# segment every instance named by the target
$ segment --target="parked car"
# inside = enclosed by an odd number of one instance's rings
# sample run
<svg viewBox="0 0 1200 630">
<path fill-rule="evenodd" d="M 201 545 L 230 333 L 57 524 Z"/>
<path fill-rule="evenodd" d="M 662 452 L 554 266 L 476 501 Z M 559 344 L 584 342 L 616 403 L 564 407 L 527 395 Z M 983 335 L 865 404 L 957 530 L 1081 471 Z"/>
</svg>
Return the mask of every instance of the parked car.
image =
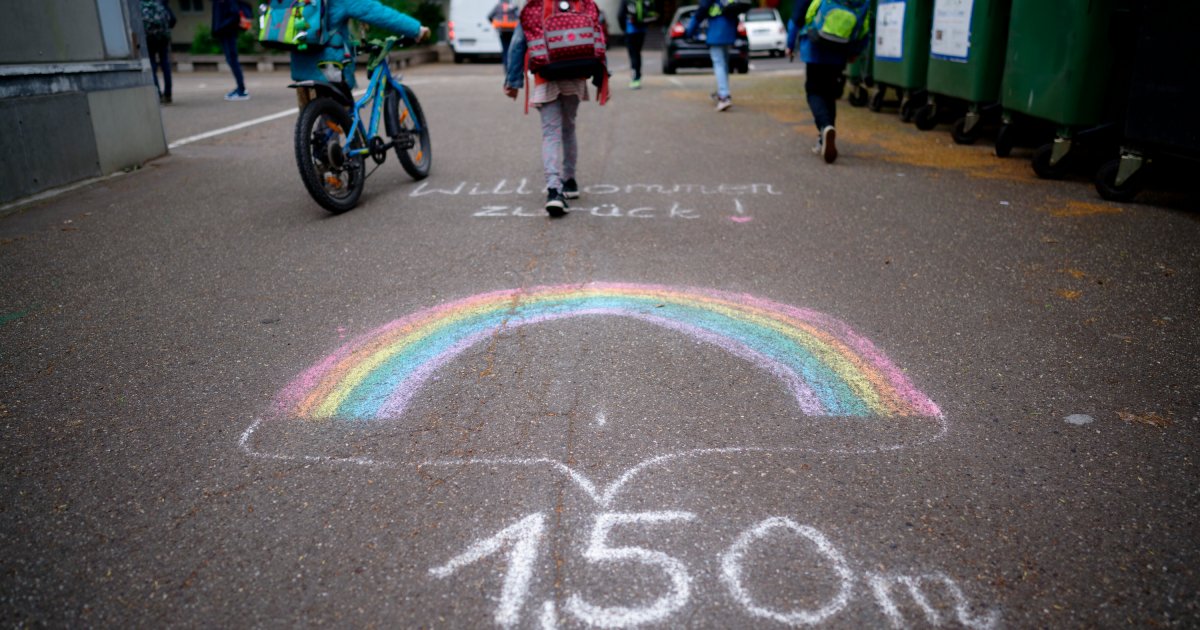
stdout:
<svg viewBox="0 0 1200 630">
<path fill-rule="evenodd" d="M 679 67 L 705 68 L 713 66 L 705 38 L 705 30 L 703 22 L 699 30 L 699 36 L 694 40 L 686 39 L 686 27 L 699 6 L 695 5 L 686 5 L 678 8 L 665 30 L 666 48 L 663 55 L 662 70 L 664 74 L 675 74 Z M 737 31 L 738 35 L 730 51 L 729 67 L 731 72 L 747 73 L 749 69 L 749 44 L 744 23 L 739 22 Z"/>
<path fill-rule="evenodd" d="M 787 29 L 777 10 L 773 8 L 753 8 L 743 16 L 751 53 L 768 53 L 771 57 L 786 55 L 786 45 Z"/>
</svg>

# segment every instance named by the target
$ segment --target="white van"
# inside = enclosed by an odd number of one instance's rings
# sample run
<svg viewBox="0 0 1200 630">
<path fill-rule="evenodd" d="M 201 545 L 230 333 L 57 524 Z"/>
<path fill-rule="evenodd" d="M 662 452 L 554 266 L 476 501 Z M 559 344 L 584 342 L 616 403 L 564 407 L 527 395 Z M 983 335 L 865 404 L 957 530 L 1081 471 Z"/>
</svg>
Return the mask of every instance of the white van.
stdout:
<svg viewBox="0 0 1200 630">
<path fill-rule="evenodd" d="M 447 24 L 447 40 L 453 52 L 455 63 L 461 63 L 468 58 L 489 57 L 499 59 L 502 49 L 499 34 L 493 29 L 488 17 L 498 0 L 450 0 L 449 17 Z"/>
</svg>

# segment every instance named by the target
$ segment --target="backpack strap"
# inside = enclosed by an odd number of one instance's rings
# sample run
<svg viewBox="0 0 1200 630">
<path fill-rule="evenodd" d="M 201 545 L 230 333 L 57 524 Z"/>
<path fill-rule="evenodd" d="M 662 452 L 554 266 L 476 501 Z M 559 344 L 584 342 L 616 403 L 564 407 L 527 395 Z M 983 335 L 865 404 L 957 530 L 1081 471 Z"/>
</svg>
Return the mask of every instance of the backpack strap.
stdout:
<svg viewBox="0 0 1200 630">
<path fill-rule="evenodd" d="M 529 52 L 527 48 L 524 63 L 524 70 L 523 70 L 525 82 L 525 114 L 528 115 L 529 111 L 530 94 L 531 86 L 533 79 L 529 72 Z"/>
</svg>

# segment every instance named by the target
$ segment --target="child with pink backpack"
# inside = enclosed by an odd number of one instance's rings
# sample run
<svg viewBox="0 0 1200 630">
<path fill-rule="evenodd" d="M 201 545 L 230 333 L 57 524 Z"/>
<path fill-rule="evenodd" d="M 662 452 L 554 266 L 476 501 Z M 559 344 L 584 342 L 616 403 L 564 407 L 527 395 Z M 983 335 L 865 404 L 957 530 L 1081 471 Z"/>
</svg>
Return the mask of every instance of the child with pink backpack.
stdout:
<svg viewBox="0 0 1200 630">
<path fill-rule="evenodd" d="M 521 11 L 519 24 L 510 47 L 504 91 L 507 96 L 516 100 L 520 88 L 525 85 L 525 73 L 533 72 L 533 84 L 526 92 L 526 113 L 531 102 L 539 111 L 543 136 L 542 153 L 547 189 L 546 211 L 553 219 L 565 216 L 569 199 L 579 198 L 579 188 L 574 175 L 578 154 L 576 118 L 580 102 L 589 100 L 588 79 L 597 87 L 600 105 L 604 105 L 609 98 L 605 35 L 594 0 L 529 0 Z"/>
</svg>

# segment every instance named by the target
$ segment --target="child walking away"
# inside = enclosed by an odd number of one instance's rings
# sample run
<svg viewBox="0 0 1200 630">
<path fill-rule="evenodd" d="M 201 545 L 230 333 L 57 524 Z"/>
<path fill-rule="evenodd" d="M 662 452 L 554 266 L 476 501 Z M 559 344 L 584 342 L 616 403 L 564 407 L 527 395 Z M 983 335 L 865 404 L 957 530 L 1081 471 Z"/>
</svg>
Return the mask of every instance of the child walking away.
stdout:
<svg viewBox="0 0 1200 630">
<path fill-rule="evenodd" d="M 625 32 L 625 39 L 633 75 L 630 84 L 631 89 L 640 89 L 642 74 L 642 57 L 641 53 L 644 43 L 648 24 L 658 20 L 658 12 L 654 5 L 656 0 L 622 0 L 618 12 L 618 22 Z"/>
<path fill-rule="evenodd" d="M 805 92 L 819 136 L 813 152 L 822 156 L 826 163 L 833 163 L 838 155 L 836 143 L 836 102 L 842 91 L 841 77 L 848 61 L 862 52 L 870 32 L 870 0 L 797 0 L 788 27 L 788 58 L 794 58 L 797 40 L 802 60 L 806 65 Z"/>
<path fill-rule="evenodd" d="M 686 31 L 687 39 L 696 40 L 701 23 L 706 23 L 706 38 L 717 84 L 717 91 L 713 94 L 717 112 L 724 112 L 732 106 L 732 102 L 729 85 L 729 53 L 738 36 L 739 15 L 749 10 L 752 4 L 747 0 L 701 0 L 699 6 L 692 16 Z"/>
<path fill-rule="evenodd" d="M 527 72 L 533 72 L 533 85 L 526 90 L 526 113 L 531 102 L 541 115 L 543 165 L 547 190 L 546 211 L 553 218 L 565 216 L 569 200 L 580 197 L 575 171 L 578 154 L 576 131 L 576 116 L 580 102 L 588 99 L 588 78 L 597 87 L 599 104 L 604 105 L 609 98 L 605 32 L 600 24 L 598 10 L 593 0 L 529 0 L 521 12 L 519 24 L 511 44 L 504 92 L 514 100 L 525 81 Z"/>
</svg>

